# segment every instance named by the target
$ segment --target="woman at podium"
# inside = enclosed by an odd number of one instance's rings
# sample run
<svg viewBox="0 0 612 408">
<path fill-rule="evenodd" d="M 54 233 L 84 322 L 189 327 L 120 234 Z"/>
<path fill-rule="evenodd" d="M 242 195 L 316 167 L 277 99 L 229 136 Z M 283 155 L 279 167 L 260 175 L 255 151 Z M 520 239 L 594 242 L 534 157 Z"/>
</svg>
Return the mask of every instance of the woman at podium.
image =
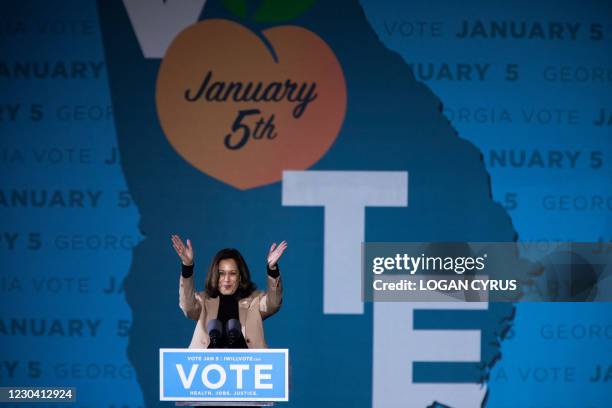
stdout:
<svg viewBox="0 0 612 408">
<path fill-rule="evenodd" d="M 251 280 L 249 268 L 239 251 L 231 248 L 221 249 L 212 259 L 207 273 L 204 292 L 195 292 L 194 277 L 194 252 L 189 238 L 184 245 L 179 235 L 171 235 L 173 246 L 182 263 L 182 267 L 179 285 L 179 305 L 185 316 L 197 322 L 189 348 L 267 348 L 264 335 L 263 320 L 277 312 L 280 308 L 282 301 L 282 287 L 278 261 L 287 247 L 287 243 L 283 240 L 280 244 L 272 243 L 267 258 L 267 290 L 264 292 L 256 290 L 256 286 Z"/>
</svg>

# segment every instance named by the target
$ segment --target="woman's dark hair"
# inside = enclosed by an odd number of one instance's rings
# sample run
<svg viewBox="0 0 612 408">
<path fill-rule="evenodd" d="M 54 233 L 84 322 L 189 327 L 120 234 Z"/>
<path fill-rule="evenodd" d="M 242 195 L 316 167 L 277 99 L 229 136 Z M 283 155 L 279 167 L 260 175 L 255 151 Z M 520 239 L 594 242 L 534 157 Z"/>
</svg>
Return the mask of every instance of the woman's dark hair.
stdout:
<svg viewBox="0 0 612 408">
<path fill-rule="evenodd" d="M 221 260 L 228 259 L 233 259 L 237 264 L 239 272 L 239 280 L 238 287 L 234 295 L 239 299 L 240 299 L 250 296 L 256 289 L 256 285 L 251 281 L 249 268 L 244 259 L 238 250 L 231 248 L 226 248 L 217 252 L 210 264 L 206 278 L 205 289 L 206 295 L 213 298 L 219 296 L 220 293 L 218 288 L 219 276 L 219 264 Z"/>
</svg>

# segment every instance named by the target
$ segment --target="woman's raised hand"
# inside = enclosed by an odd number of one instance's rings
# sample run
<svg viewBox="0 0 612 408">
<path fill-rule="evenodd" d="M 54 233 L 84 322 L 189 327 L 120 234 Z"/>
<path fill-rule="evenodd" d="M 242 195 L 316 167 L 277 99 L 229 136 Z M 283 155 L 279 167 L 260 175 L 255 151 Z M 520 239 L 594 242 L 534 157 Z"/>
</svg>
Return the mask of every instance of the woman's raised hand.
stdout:
<svg viewBox="0 0 612 408">
<path fill-rule="evenodd" d="M 287 247 L 286 241 L 282 241 L 278 246 L 274 242 L 271 246 L 267 258 L 268 267 L 274 269 L 277 262 Z"/>
<path fill-rule="evenodd" d="M 192 265 L 193 263 L 194 255 L 190 240 L 188 238 L 186 247 L 181 239 L 178 235 L 172 235 L 171 237 L 172 243 L 174 248 L 181 260 L 184 265 Z"/>
</svg>

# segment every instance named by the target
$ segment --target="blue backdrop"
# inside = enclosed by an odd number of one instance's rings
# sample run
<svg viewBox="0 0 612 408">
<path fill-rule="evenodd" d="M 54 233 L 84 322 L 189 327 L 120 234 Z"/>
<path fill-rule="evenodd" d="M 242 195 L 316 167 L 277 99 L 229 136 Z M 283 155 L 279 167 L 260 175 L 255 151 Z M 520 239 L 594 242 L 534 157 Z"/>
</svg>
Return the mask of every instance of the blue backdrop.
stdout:
<svg viewBox="0 0 612 408">
<path fill-rule="evenodd" d="M 161 58 L 145 58 L 123 1 L 6 2 L 0 21 L 0 83 L 2 87 L 0 165 L 3 169 L 0 202 L 2 216 L 0 294 L 0 385 L 77 386 L 77 406 L 137 407 L 162 405 L 158 400 L 158 348 L 188 346 L 194 326 L 178 309 L 179 264 L 168 240 L 172 232 L 191 238 L 196 250 L 196 286 L 202 290 L 207 262 L 219 248 L 230 246 L 241 249 L 260 288 L 265 284 L 265 255 L 271 242 L 286 239 L 290 246 L 281 263 L 285 294 L 282 310 L 264 324 L 270 347 L 290 348 L 292 383 L 289 406 L 397 406 L 398 399 L 378 393 L 391 376 L 406 387 L 404 407 L 444 403 L 449 386 L 474 384 L 470 392 L 456 397 L 454 406 L 599 408 L 609 406 L 612 328 L 610 304 L 492 304 L 476 310 L 414 309 L 409 329 L 398 322 L 398 330 L 433 331 L 454 340 L 453 331 L 478 330 L 480 362 L 405 361 L 406 371 L 378 374 L 376 366 L 392 355 L 405 356 L 401 343 L 385 349 L 375 341 L 385 309 L 366 303 L 361 314 L 324 313 L 324 256 L 340 258 L 346 254 L 326 253 L 324 207 L 283 206 L 281 181 L 241 191 L 194 168 L 172 149 L 159 124 L 155 102 L 155 85 Z M 611 143 L 612 109 L 612 8 L 604 2 L 517 2 L 509 10 L 480 1 L 461 2 L 342 1 L 318 2 L 287 23 L 307 28 L 329 44 L 342 68 L 347 90 L 346 116 L 334 144 L 309 170 L 342 171 L 401 171 L 409 174 L 407 207 L 365 209 L 365 241 L 511 241 L 515 240 L 612 241 Z M 209 0 L 194 19 L 222 18 L 242 22 L 218 1 Z M 243 23 L 260 31 L 272 23 Z"/>
</svg>

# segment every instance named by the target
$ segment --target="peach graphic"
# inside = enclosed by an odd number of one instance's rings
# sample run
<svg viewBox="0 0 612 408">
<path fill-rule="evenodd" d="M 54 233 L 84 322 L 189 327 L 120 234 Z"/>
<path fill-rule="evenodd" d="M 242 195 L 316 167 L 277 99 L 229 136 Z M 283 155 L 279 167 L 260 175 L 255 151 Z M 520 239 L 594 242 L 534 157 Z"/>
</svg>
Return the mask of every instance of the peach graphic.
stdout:
<svg viewBox="0 0 612 408">
<path fill-rule="evenodd" d="M 278 26 L 261 32 L 263 39 L 243 26 L 227 20 L 212 19 L 199 22 L 187 28 L 176 37 L 168 49 L 159 69 L 156 88 L 156 101 L 159 120 L 165 135 L 172 146 L 183 158 L 197 169 L 230 185 L 243 190 L 272 183 L 281 179 L 281 172 L 286 169 L 301 170 L 312 166 L 332 145 L 342 125 L 346 109 L 346 85 L 340 64 L 330 47 L 316 34 L 298 26 Z M 266 47 L 266 39 L 271 48 Z"/>
</svg>

